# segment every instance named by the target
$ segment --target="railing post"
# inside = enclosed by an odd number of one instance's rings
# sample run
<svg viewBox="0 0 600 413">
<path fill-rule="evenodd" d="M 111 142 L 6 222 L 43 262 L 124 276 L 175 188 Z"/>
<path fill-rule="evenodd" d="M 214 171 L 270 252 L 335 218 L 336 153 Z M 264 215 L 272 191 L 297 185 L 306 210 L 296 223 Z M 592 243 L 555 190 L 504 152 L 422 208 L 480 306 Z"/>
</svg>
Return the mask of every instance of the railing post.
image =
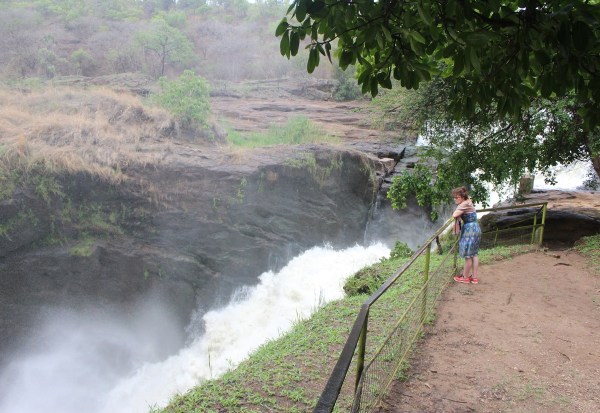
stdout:
<svg viewBox="0 0 600 413">
<path fill-rule="evenodd" d="M 533 227 L 530 244 L 534 244 L 535 240 L 535 236 L 537 227 L 537 212 L 534 213 Z"/>
<path fill-rule="evenodd" d="M 540 234 L 539 240 L 539 244 L 540 248 L 542 246 L 543 238 L 543 234 L 545 226 L 545 222 L 547 209 L 547 203 L 544 203 L 543 207 L 542 208 L 542 218 Z"/>
<path fill-rule="evenodd" d="M 422 306 L 421 315 L 421 323 L 423 323 L 425 319 L 426 310 L 427 302 L 427 294 L 429 275 L 430 262 L 431 248 L 431 244 L 429 244 L 425 251 L 425 264 L 423 276 L 423 281 L 424 285 L 423 292 Z"/>
<path fill-rule="evenodd" d="M 365 319 L 360 335 L 358 344 L 357 363 L 357 368 L 355 384 L 355 396 L 358 389 L 359 384 L 364 367 L 365 354 L 368 325 L 369 311 L 367 311 Z"/>
<path fill-rule="evenodd" d="M 454 247 L 453 266 L 453 271 L 452 276 L 456 275 L 458 268 L 458 256 L 459 244 L 458 246 L 459 239 L 459 235 L 455 235 Z"/>
</svg>

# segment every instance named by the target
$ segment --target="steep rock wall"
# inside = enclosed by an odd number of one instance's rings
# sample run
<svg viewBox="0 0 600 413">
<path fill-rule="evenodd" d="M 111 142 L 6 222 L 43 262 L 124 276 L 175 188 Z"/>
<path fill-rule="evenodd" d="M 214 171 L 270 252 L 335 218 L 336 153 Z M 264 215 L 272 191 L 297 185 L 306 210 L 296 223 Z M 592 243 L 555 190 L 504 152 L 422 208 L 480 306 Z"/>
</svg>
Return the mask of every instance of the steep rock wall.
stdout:
<svg viewBox="0 0 600 413">
<path fill-rule="evenodd" d="M 62 191 L 44 199 L 32 188 L 22 188 L 0 205 L 3 223 L 10 223 L 0 240 L 0 311 L 12 317 L 3 317 L 0 326 L 0 349 L 13 345 L 35 325 L 34 321 L 49 306 L 83 307 L 91 305 L 118 306 L 124 310 L 140 296 L 152 294 L 165 301 L 185 325 L 198 302 L 206 308 L 226 299 L 236 286 L 254 283 L 262 271 L 278 268 L 300 252 L 315 245 L 327 243 L 340 247 L 362 242 L 370 208 L 375 197 L 378 181 L 375 171 L 381 168 L 377 159 L 360 152 L 312 146 L 245 153 L 243 161 L 230 156 L 204 154 L 192 155 L 186 149 L 173 155 L 173 159 L 151 169 L 133 168 L 125 172 L 129 179 L 120 185 L 108 184 L 86 175 L 57 176 Z"/>
</svg>

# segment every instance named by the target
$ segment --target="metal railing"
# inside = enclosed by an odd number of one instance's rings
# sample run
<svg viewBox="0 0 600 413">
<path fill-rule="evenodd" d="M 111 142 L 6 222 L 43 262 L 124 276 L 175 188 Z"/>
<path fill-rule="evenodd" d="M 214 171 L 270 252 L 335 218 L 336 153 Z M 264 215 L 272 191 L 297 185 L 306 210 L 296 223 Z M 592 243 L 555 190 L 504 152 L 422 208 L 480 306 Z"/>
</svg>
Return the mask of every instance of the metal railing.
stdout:
<svg viewBox="0 0 600 413">
<path fill-rule="evenodd" d="M 333 411 L 369 412 L 377 405 L 394 379 L 404 368 L 413 345 L 422 333 L 424 323 L 432 318 L 438 298 L 448 283 L 457 272 L 458 262 L 458 241 L 456 237 L 448 237 L 446 251 L 432 257 L 432 249 L 441 250 L 440 238 L 444 239 L 443 235 L 453 223 L 451 219 L 446 222 L 374 293 L 363 303 L 337 362 L 315 408 L 313 413 L 329 413 Z M 539 203 L 508 207 L 485 209 L 477 213 L 506 211 L 509 223 L 496 222 L 487 223 L 490 229 L 482 234 L 481 249 L 499 245 L 529 244 L 542 245 L 547 203 Z M 391 300 L 404 300 L 407 304 L 404 312 L 395 320 L 381 315 L 389 313 L 376 306 L 385 307 Z M 352 394 L 351 403 L 341 406 L 337 404 L 342 389 L 346 390 L 350 385 Z M 355 366 L 355 375 L 351 381 L 346 378 L 353 362 Z M 406 288 L 410 283 L 413 288 Z"/>
</svg>

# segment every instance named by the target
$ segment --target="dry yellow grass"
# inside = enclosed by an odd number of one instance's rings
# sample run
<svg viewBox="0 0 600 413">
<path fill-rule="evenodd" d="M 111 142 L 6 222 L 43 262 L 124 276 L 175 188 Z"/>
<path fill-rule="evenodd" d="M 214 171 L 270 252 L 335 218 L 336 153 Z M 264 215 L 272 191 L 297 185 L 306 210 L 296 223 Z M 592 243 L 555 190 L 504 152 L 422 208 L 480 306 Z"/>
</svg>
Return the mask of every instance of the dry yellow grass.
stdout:
<svg viewBox="0 0 600 413">
<path fill-rule="evenodd" d="M 29 165 L 43 165 L 48 171 L 85 172 L 93 174 L 110 181 L 119 181 L 123 179 L 121 171 L 124 167 L 156 165 L 161 162 L 168 147 L 163 142 L 175 135 L 176 127 L 174 120 L 167 112 L 158 108 L 145 106 L 139 97 L 106 89 L 48 88 L 50 89 L 25 93 L 16 90 L 0 89 L 0 161 L 7 167 L 18 167 L 27 169 Z"/>
</svg>

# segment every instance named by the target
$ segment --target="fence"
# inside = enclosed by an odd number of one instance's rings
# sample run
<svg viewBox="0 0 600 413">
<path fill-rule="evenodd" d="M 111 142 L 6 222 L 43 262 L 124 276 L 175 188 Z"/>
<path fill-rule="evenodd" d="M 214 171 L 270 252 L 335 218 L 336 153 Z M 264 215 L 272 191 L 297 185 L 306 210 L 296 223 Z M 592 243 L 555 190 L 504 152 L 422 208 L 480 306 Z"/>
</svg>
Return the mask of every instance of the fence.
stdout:
<svg viewBox="0 0 600 413">
<path fill-rule="evenodd" d="M 337 404 L 341 390 L 353 385 L 353 394 L 350 411 L 354 413 L 371 411 L 378 403 L 392 382 L 405 368 L 410 350 L 423 331 L 424 322 L 432 319 L 437 300 L 447 284 L 457 272 L 458 261 L 456 237 L 443 236 L 454 222 L 451 218 L 439 228 L 412 257 L 363 303 L 340 356 L 315 408 L 313 413 L 331 413 L 334 409 L 347 411 L 349 406 L 342 407 Z M 484 217 L 488 229 L 482 235 L 481 248 L 488 248 L 498 245 L 528 244 L 541 245 L 546 215 L 546 203 L 480 210 L 478 213 L 495 212 Z M 404 301 L 408 304 L 404 312 L 396 320 L 381 315 L 390 313 L 381 310 L 390 299 Z M 356 374 L 352 380 L 347 377 L 350 367 L 354 362 Z M 431 254 L 434 248 L 439 254 Z"/>
</svg>

